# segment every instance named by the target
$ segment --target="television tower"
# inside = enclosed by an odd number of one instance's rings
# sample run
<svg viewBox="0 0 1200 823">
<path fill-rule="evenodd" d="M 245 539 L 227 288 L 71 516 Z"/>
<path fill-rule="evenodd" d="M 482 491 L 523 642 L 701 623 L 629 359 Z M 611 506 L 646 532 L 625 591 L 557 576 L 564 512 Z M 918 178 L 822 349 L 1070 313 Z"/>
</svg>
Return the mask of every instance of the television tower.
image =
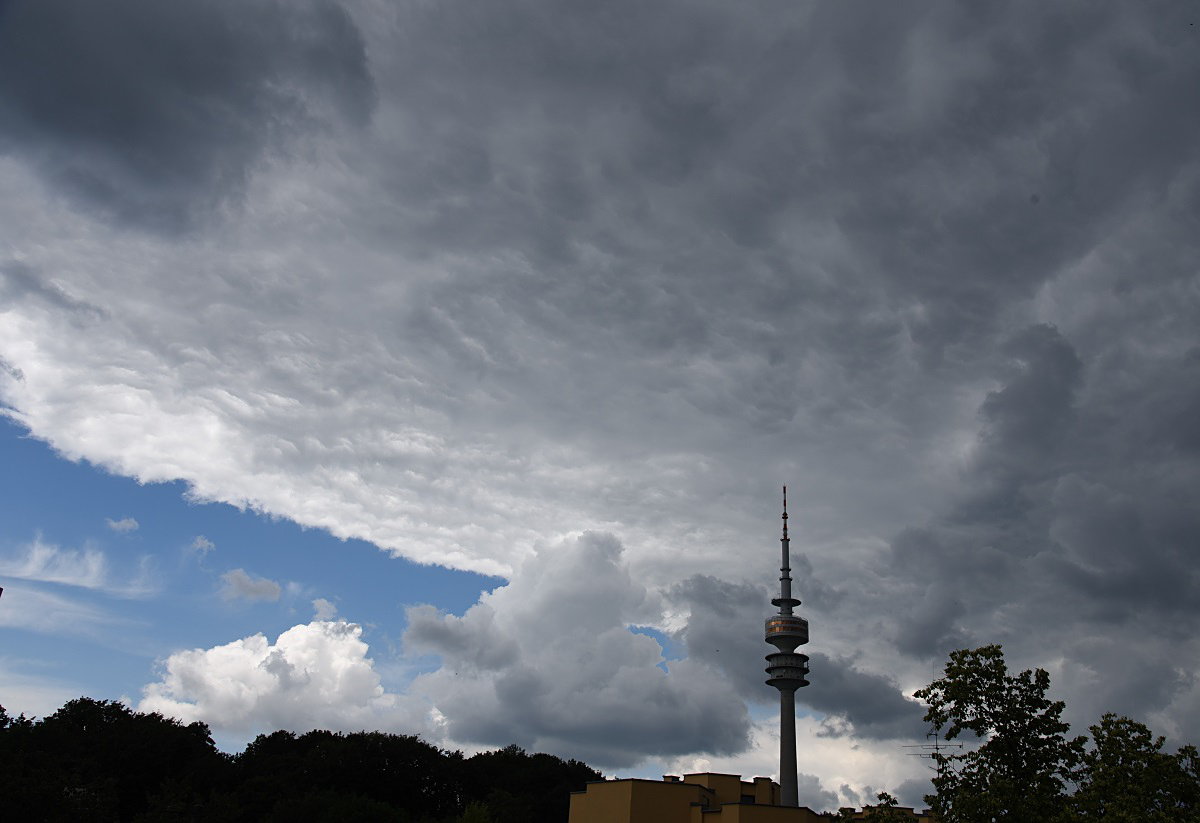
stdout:
<svg viewBox="0 0 1200 823">
<path fill-rule="evenodd" d="M 780 610 L 765 621 L 765 641 L 779 650 L 766 656 L 769 679 L 765 682 L 780 691 L 780 756 L 779 779 L 782 805 L 796 807 L 798 802 L 795 719 L 795 690 L 808 684 L 808 656 L 794 652 L 796 647 L 807 643 L 809 639 L 808 621 L 793 614 L 793 608 L 800 605 L 801 601 L 792 597 L 791 586 L 786 486 L 783 486 L 783 498 L 782 561 L 780 583 L 780 596 L 770 601 Z"/>
</svg>

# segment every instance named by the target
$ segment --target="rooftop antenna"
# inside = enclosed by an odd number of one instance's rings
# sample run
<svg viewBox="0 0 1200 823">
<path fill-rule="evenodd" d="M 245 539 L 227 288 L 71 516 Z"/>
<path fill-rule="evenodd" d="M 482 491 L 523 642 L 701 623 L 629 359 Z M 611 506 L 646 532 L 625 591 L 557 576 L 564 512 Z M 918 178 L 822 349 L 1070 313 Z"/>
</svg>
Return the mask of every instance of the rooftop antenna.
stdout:
<svg viewBox="0 0 1200 823">
<path fill-rule="evenodd" d="M 788 523 L 786 486 L 783 486 L 780 595 L 770 602 L 780 610 L 765 621 L 765 641 L 779 650 L 765 656 L 768 664 L 765 670 L 769 677 L 766 683 L 780 691 L 780 762 L 779 775 L 782 806 L 798 806 L 798 779 L 795 724 L 795 690 L 808 684 L 808 656 L 794 652 L 796 647 L 807 643 L 809 638 L 808 621 L 793 614 L 793 609 L 802 602 L 792 596 L 790 569 L 790 542 L 788 534 Z"/>
<path fill-rule="evenodd" d="M 940 739 L 939 731 L 935 730 L 926 734 L 927 739 L 932 739 L 932 743 L 906 745 L 901 748 L 917 750 L 905 753 L 909 756 L 914 756 L 928 759 L 932 761 L 931 769 L 935 770 L 939 780 L 943 775 L 947 757 L 941 753 L 946 750 L 962 750 L 964 746 L 963 742 L 950 743 Z"/>
</svg>

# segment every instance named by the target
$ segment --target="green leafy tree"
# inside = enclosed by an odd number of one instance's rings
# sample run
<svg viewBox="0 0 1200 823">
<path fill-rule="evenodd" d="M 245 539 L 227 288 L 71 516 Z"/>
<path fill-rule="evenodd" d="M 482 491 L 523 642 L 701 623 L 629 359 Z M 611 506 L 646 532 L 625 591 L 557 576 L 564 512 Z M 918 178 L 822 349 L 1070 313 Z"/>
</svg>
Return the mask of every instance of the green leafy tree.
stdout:
<svg viewBox="0 0 1200 823">
<path fill-rule="evenodd" d="M 1162 751 L 1165 738 L 1155 737 L 1146 726 L 1136 721 L 1110 713 L 1104 715 L 1100 723 L 1090 728 L 1093 744 L 1083 756 L 1079 777 L 1079 789 L 1071 800 L 1069 819 L 1075 821 L 1103 820 L 1107 823 L 1169 823 L 1200 820 L 1200 785 L 1196 773 L 1196 753 L 1194 747 L 1184 747 L 1176 756 Z"/>
<path fill-rule="evenodd" d="M 1083 738 L 1067 739 L 1068 725 L 1060 719 L 1065 703 L 1048 699 L 1049 674 L 1041 669 L 1010 676 L 999 644 L 952 652 L 942 677 L 914 694 L 929 706 L 925 719 L 949 741 L 971 731 L 981 743 L 978 748 L 961 754 L 936 756 L 940 774 L 933 780 L 936 794 L 926 798 L 943 823 L 1019 823 L 1054 820 L 1066 811 L 1066 789 L 1082 756 Z"/>
</svg>

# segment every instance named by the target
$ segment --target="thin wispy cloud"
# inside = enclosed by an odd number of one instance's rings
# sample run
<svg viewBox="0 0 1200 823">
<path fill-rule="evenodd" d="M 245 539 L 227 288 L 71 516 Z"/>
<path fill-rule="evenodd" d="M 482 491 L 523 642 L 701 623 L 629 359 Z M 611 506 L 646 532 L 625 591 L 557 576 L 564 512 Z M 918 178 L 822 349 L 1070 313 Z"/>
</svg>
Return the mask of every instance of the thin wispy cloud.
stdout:
<svg viewBox="0 0 1200 823">
<path fill-rule="evenodd" d="M 106 554 L 97 548 L 63 549 L 38 537 L 26 545 L 23 550 L 9 557 L 0 557 L 0 575 L 26 580 L 89 589 L 124 598 L 141 598 L 154 594 L 159 587 L 155 579 L 153 560 L 145 555 L 138 561 L 136 569 L 118 573 L 113 570 Z"/>
<path fill-rule="evenodd" d="M 108 646 L 122 645 L 114 636 L 116 630 L 130 627 L 134 622 L 106 608 L 29 585 L 7 585 L 3 595 L 4 607 L 0 609 L 0 626 L 11 629 L 21 629 L 49 635 L 78 636 L 90 638 Z"/>
<path fill-rule="evenodd" d="M 106 586 L 108 578 L 107 560 L 103 552 L 95 549 L 65 550 L 45 542 L 39 536 L 25 546 L 24 552 L 13 557 L 0 558 L 0 574 L 21 579 L 55 583 L 91 589 L 100 589 Z"/>
</svg>

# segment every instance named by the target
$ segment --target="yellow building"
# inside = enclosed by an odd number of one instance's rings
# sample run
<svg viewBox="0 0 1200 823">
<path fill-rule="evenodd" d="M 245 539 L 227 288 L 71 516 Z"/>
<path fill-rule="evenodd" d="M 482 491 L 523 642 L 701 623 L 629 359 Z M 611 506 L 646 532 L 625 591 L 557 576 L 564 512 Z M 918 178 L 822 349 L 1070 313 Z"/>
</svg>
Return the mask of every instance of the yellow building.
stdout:
<svg viewBox="0 0 1200 823">
<path fill-rule="evenodd" d="M 584 791 L 571 794 L 569 823 L 820 823 L 828 821 L 808 808 L 780 806 L 780 785 L 765 777 L 757 777 L 748 783 L 736 775 L 713 773 L 696 773 L 679 776 L 665 776 L 663 781 L 633 778 L 588 783 Z"/>
<path fill-rule="evenodd" d="M 695 773 L 682 776 L 664 776 L 663 781 L 636 778 L 589 782 L 584 791 L 571 793 L 569 823 L 829 823 L 831 817 L 823 816 L 806 807 L 780 806 L 780 785 L 765 777 L 756 777 L 748 783 L 736 775 L 716 773 Z M 917 811 L 911 807 L 897 807 L 893 809 L 915 823 L 936 823 L 936 818 L 928 811 Z M 877 812 L 869 805 L 862 810 L 842 809 L 840 819 L 871 821 Z"/>
</svg>

